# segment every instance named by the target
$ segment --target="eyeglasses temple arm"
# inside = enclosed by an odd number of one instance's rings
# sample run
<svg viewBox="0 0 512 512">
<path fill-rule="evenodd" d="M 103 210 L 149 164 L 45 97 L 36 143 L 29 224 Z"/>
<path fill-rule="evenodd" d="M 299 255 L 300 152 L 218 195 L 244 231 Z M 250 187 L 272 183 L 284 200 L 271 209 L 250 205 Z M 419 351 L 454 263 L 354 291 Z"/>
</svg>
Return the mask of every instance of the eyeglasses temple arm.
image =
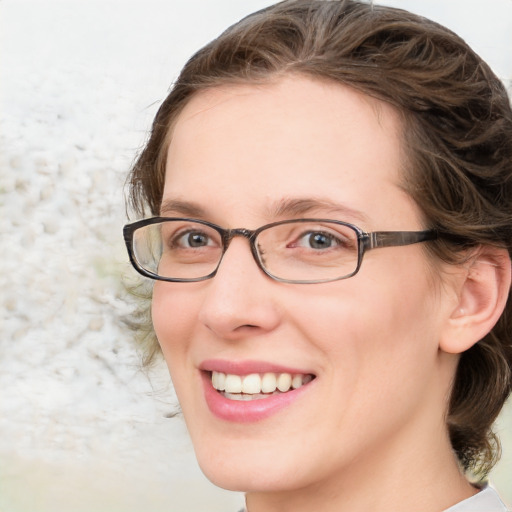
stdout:
<svg viewBox="0 0 512 512">
<path fill-rule="evenodd" d="M 434 240 L 438 238 L 438 233 L 433 230 L 426 230 L 424 231 L 399 231 L 377 232 L 367 233 L 368 239 L 369 249 L 383 247 L 404 246 L 431 240 Z"/>
</svg>

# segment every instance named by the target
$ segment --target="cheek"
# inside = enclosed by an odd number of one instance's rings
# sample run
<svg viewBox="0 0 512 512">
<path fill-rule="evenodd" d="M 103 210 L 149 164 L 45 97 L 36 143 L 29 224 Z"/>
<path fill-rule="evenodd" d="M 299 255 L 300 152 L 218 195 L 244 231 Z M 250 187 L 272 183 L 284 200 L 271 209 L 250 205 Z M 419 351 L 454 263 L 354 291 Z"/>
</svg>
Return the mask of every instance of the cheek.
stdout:
<svg viewBox="0 0 512 512">
<path fill-rule="evenodd" d="M 177 283 L 156 282 L 154 286 L 151 311 L 154 329 L 165 359 L 173 377 L 174 377 L 174 366 L 178 367 L 183 361 L 187 354 L 189 342 L 193 335 L 193 330 L 196 325 L 198 301 L 191 292 L 194 285 L 190 283 L 181 284 Z M 183 287 L 188 285 L 188 289 Z"/>
<path fill-rule="evenodd" d="M 436 324 L 436 295 L 425 275 L 425 267 L 417 268 L 409 264 L 402 267 L 402 272 L 397 272 L 394 278 L 389 271 L 387 277 L 383 272 L 371 279 L 372 265 L 363 268 L 360 274 L 335 286 L 326 286 L 313 297 L 303 297 L 296 302 L 300 311 L 296 317 L 300 319 L 302 329 L 321 351 L 328 355 L 329 367 L 337 385 L 348 386 L 354 392 L 359 389 L 363 403 L 376 395 L 375 390 L 384 389 L 398 394 L 406 381 L 413 381 L 422 387 L 432 376 L 438 352 L 438 341 L 440 325 Z"/>
<path fill-rule="evenodd" d="M 193 370 L 194 366 L 191 361 L 191 348 L 195 330 L 197 329 L 198 301 L 197 293 L 193 293 L 194 283 L 188 283 L 183 284 L 175 283 L 156 282 L 153 290 L 152 311 L 152 317 L 154 329 L 170 374 L 174 389 L 185 418 L 196 417 L 197 398 L 194 394 L 194 386 L 190 385 L 198 379 Z"/>
</svg>

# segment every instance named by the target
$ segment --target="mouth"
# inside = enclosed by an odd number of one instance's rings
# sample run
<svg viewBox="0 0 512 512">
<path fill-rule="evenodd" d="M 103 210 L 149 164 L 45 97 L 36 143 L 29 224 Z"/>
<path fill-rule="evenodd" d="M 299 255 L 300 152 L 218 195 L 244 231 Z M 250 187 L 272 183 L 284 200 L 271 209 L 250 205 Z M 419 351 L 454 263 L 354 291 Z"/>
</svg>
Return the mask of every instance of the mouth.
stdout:
<svg viewBox="0 0 512 512">
<path fill-rule="evenodd" d="M 212 414 L 223 421 L 242 423 L 258 422 L 276 414 L 280 411 L 304 400 L 304 396 L 311 395 L 311 390 L 315 387 L 316 375 L 302 369 L 294 369 L 262 361 L 229 361 L 216 359 L 204 361 L 199 367 L 206 404 Z"/>
<path fill-rule="evenodd" d="M 292 373 L 285 372 L 279 373 L 270 372 L 262 373 L 253 373 L 242 375 L 221 372 L 219 371 L 208 372 L 212 386 L 220 395 L 229 400 L 240 401 L 249 401 L 267 399 L 272 396 L 287 394 L 308 384 L 316 377 L 312 374 Z"/>
</svg>

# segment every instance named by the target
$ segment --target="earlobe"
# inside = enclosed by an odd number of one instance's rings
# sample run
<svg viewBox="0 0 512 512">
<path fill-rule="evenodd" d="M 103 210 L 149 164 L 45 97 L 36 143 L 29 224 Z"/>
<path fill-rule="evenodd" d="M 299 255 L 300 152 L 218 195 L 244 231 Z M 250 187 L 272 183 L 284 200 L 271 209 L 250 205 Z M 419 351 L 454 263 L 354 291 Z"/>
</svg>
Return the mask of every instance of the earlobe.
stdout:
<svg viewBox="0 0 512 512">
<path fill-rule="evenodd" d="M 509 294 L 511 282 L 511 262 L 507 250 L 489 246 L 482 246 L 466 263 L 458 281 L 458 302 L 448 320 L 440 340 L 440 349 L 449 353 L 461 353 L 467 350 L 490 332 L 500 317 L 505 307 Z"/>
</svg>

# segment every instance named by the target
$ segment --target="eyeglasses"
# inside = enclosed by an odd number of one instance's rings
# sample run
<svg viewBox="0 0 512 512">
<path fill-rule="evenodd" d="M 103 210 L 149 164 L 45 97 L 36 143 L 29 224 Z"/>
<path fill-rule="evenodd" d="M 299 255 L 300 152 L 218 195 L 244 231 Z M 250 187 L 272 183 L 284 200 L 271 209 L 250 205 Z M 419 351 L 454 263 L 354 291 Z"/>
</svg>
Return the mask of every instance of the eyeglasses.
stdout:
<svg viewBox="0 0 512 512">
<path fill-rule="evenodd" d="M 271 223 L 254 230 L 243 229 L 225 229 L 217 225 L 199 219 L 155 217 L 125 225 L 123 232 L 131 263 L 139 273 L 151 279 L 174 282 L 196 282 L 212 278 L 216 273 L 233 237 L 240 236 L 248 239 L 254 259 L 261 270 L 274 280 L 297 284 L 321 283 L 349 278 L 359 271 L 364 253 L 369 250 L 384 247 L 403 246 L 436 239 L 437 231 L 385 231 L 368 233 L 356 226 L 342 221 L 319 219 L 296 219 Z"/>
</svg>

